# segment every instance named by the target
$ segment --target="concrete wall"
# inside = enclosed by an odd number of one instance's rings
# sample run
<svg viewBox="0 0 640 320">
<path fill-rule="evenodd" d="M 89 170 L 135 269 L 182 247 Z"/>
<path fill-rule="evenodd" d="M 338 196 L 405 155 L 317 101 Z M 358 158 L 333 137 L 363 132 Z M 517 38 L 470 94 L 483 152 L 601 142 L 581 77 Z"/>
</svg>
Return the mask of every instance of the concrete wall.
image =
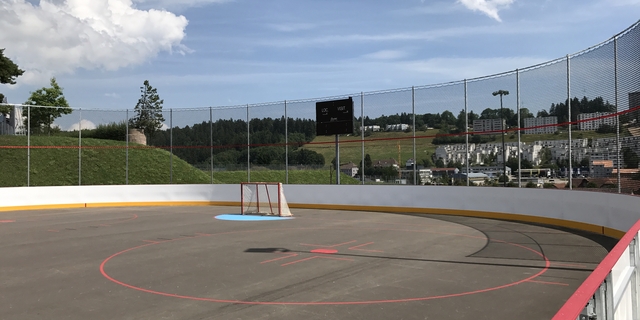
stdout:
<svg viewBox="0 0 640 320">
<path fill-rule="evenodd" d="M 560 190 L 477 187 L 352 185 L 284 185 L 285 196 L 291 208 L 307 208 L 450 214 L 546 223 L 585 230 L 620 237 L 640 218 L 640 197 L 596 192 Z M 0 211 L 70 207 L 156 205 L 240 205 L 240 185 L 229 185 L 150 185 L 104 186 L 38 187 L 0 188 Z"/>
</svg>

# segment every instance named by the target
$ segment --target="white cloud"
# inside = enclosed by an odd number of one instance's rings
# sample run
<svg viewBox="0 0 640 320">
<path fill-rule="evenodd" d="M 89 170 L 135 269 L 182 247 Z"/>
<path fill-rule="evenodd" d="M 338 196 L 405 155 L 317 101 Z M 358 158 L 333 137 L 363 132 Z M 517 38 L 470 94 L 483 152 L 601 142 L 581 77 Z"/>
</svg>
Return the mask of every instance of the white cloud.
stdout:
<svg viewBox="0 0 640 320">
<path fill-rule="evenodd" d="M 88 130 L 95 129 L 96 125 L 92 122 L 88 120 L 84 119 L 82 119 L 79 123 L 75 123 L 68 127 L 69 128 L 65 131 L 78 131 L 80 127 L 83 130 Z"/>
<path fill-rule="evenodd" d="M 501 19 L 498 14 L 498 12 L 500 9 L 509 7 L 515 0 L 457 0 L 467 8 L 473 11 L 479 11 L 496 20 L 501 22 Z"/>
<path fill-rule="evenodd" d="M 144 11 L 137 9 L 131 0 L 41 0 L 39 5 L 34 5 L 24 0 L 1 0 L 0 5 L 0 43 L 4 43 L 6 47 L 5 55 L 8 56 L 27 72 L 19 79 L 25 83 L 38 84 L 55 74 L 70 73 L 79 68 L 90 69 L 116 70 L 127 66 L 139 64 L 163 51 L 184 53 L 190 50 L 181 45 L 188 22 L 184 16 L 178 16 L 168 11 L 152 9 Z"/>
<path fill-rule="evenodd" d="M 120 95 L 116 93 L 105 93 L 104 96 L 107 97 L 116 99 L 121 97 L 120 96 Z"/>
<path fill-rule="evenodd" d="M 364 55 L 365 59 L 366 58 L 377 60 L 393 60 L 401 58 L 406 56 L 406 52 L 398 50 L 383 50 Z"/>
</svg>

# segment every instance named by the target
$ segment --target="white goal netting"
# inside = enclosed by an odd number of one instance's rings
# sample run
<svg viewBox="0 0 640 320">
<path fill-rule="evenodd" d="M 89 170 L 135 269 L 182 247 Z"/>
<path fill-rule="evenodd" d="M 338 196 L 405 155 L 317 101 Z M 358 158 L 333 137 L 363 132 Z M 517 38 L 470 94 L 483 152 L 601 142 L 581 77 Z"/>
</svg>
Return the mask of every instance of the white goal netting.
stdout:
<svg viewBox="0 0 640 320">
<path fill-rule="evenodd" d="M 266 215 L 289 216 L 293 216 L 288 206 L 281 183 L 255 182 L 243 182 L 241 185 L 241 209 L 242 214 L 257 214 Z"/>
</svg>

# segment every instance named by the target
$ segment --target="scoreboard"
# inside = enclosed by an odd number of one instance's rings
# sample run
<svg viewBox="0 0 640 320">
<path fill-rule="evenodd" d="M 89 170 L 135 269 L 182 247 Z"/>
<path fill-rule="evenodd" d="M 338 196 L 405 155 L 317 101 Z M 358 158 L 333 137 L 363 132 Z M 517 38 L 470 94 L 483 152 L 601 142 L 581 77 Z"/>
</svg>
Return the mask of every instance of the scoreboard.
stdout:
<svg viewBox="0 0 640 320">
<path fill-rule="evenodd" d="M 318 102 L 316 104 L 316 135 L 321 136 L 344 134 L 352 134 L 353 132 L 354 121 L 353 116 L 353 101 L 351 97 L 347 99 Z"/>
</svg>

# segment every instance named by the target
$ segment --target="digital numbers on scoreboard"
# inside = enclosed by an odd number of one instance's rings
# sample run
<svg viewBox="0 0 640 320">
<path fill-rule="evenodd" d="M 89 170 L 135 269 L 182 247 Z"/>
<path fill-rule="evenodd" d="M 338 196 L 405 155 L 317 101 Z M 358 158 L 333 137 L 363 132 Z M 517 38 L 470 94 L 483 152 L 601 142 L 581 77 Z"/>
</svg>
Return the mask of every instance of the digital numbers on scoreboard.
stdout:
<svg viewBox="0 0 640 320">
<path fill-rule="evenodd" d="M 316 103 L 316 135 L 322 136 L 344 134 L 352 134 L 354 125 L 353 116 L 353 101 L 351 97 L 347 99 L 319 102 Z"/>
</svg>

